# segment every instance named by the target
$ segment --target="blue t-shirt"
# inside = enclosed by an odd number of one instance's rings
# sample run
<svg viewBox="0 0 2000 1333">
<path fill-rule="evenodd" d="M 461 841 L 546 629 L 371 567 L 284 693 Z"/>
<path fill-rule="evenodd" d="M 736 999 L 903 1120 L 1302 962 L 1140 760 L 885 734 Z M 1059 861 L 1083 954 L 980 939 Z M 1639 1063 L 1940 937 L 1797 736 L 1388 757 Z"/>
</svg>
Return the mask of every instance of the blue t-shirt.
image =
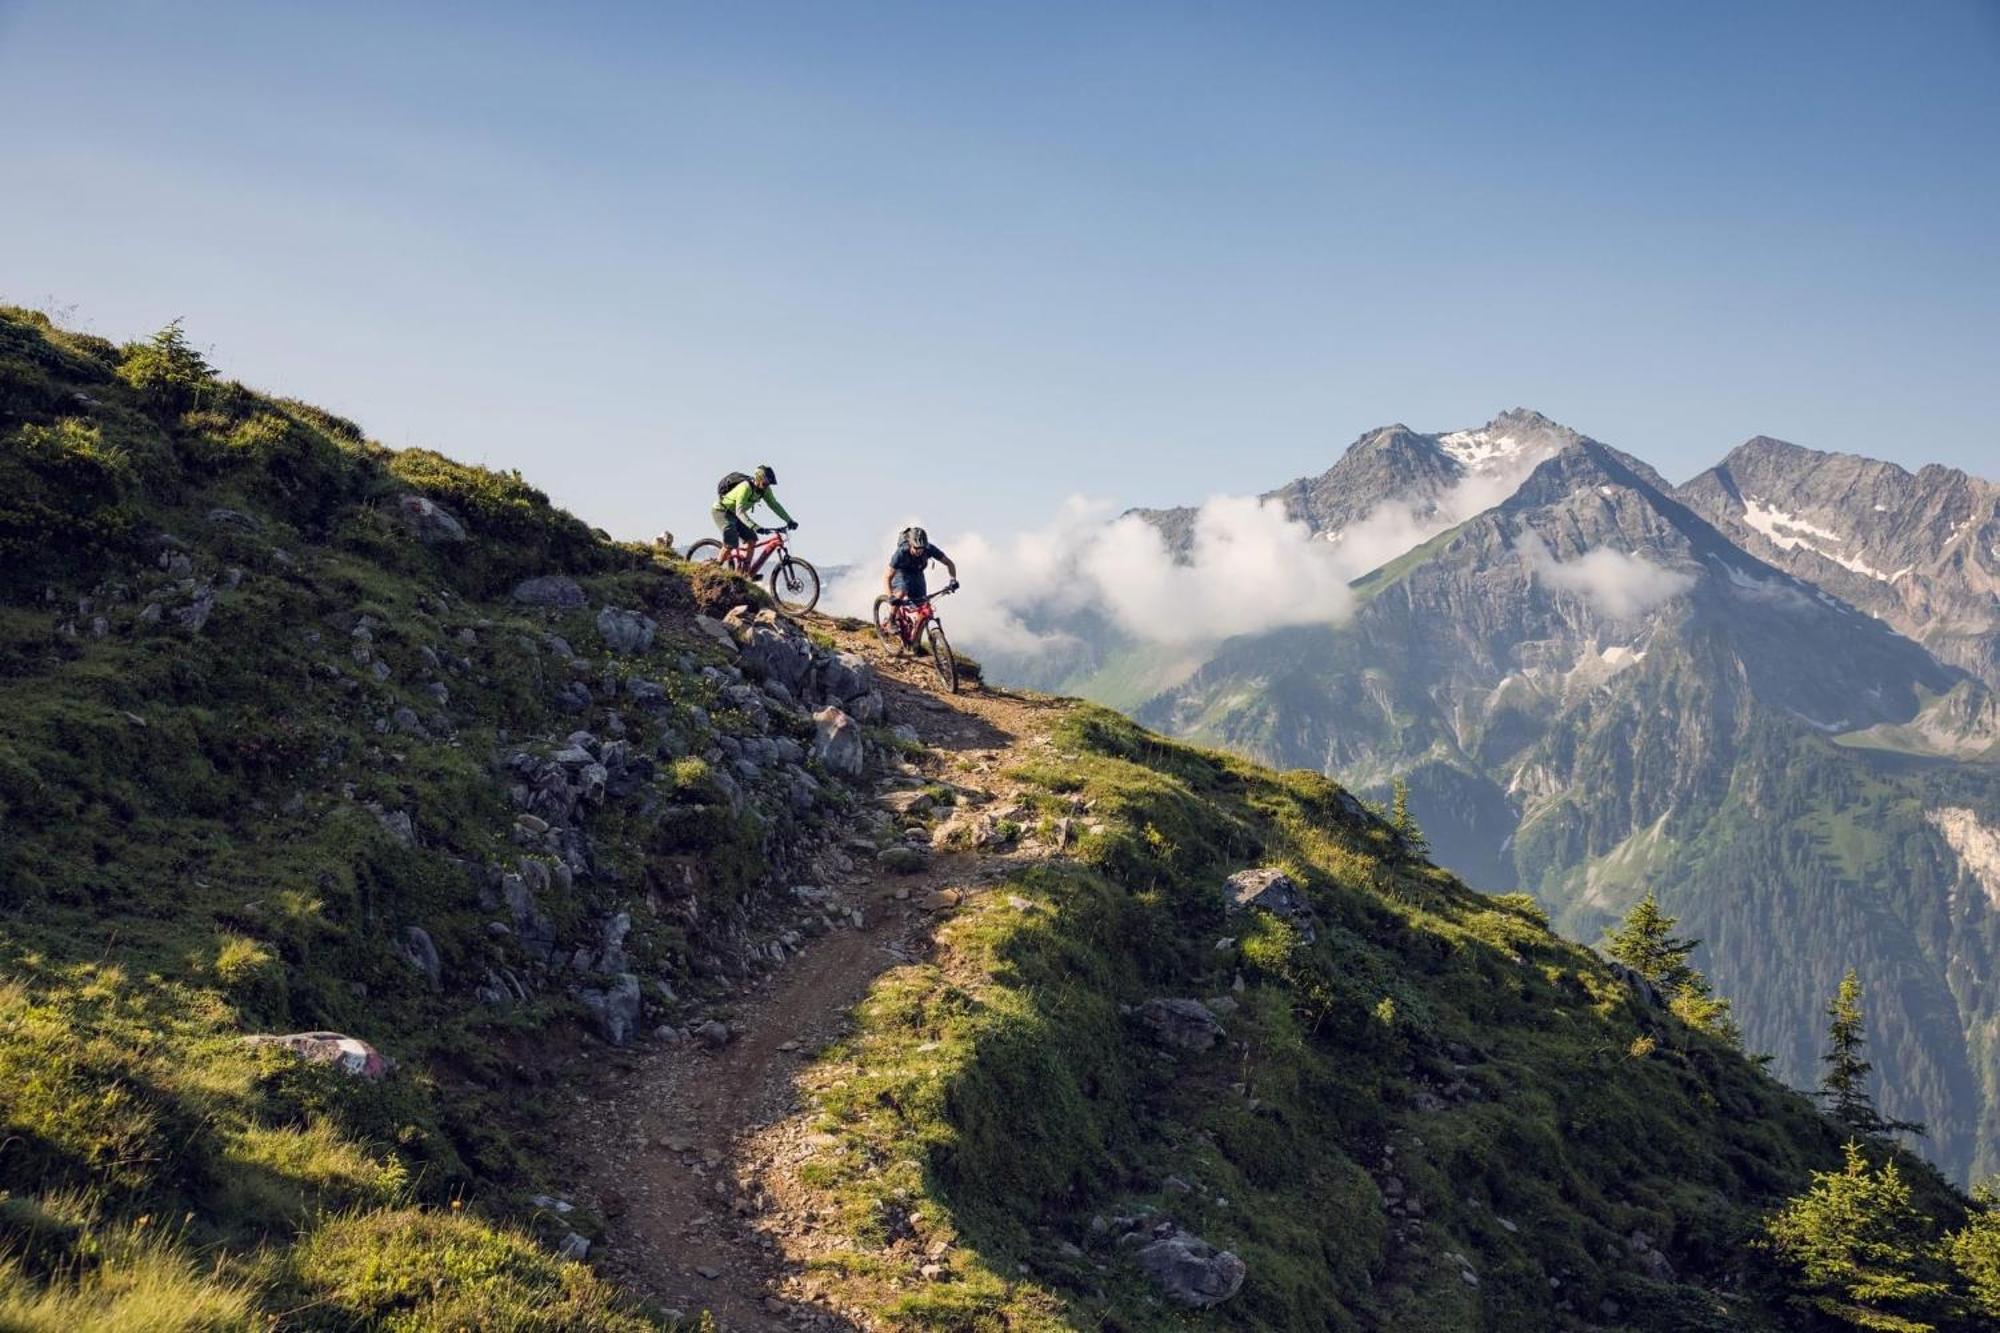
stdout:
<svg viewBox="0 0 2000 1333">
<path fill-rule="evenodd" d="M 906 595 L 920 599 L 926 590 L 925 570 L 931 562 L 945 558 L 941 548 L 931 544 L 921 556 L 912 553 L 906 544 L 899 544 L 891 558 L 889 564 L 895 575 L 895 582 L 902 587 Z"/>
</svg>

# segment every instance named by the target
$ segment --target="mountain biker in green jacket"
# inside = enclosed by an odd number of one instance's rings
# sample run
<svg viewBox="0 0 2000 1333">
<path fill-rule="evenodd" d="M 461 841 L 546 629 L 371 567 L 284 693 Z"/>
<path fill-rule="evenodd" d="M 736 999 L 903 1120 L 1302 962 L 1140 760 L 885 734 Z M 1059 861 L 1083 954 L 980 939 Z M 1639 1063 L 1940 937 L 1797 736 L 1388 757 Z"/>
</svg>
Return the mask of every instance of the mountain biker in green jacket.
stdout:
<svg viewBox="0 0 2000 1333">
<path fill-rule="evenodd" d="M 713 507 L 711 516 L 719 530 L 725 548 L 748 547 L 754 544 L 757 525 L 750 518 L 751 510 L 759 503 L 767 505 L 785 524 L 786 530 L 796 530 L 799 525 L 782 506 L 774 494 L 776 475 L 772 466 L 765 464 L 758 467 L 752 475 L 721 494 Z"/>
</svg>

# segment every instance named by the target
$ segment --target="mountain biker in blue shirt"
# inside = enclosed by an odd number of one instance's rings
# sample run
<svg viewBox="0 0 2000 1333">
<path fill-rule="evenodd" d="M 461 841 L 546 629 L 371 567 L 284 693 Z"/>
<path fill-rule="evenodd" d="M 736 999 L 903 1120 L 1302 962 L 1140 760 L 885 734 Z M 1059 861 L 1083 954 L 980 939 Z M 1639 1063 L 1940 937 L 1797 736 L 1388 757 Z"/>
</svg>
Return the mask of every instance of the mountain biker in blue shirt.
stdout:
<svg viewBox="0 0 2000 1333">
<path fill-rule="evenodd" d="M 955 563 L 940 548 L 930 545 L 925 528 L 914 526 L 905 529 L 885 571 L 885 589 L 894 601 L 921 604 L 928 596 L 925 572 L 932 560 L 944 564 L 952 578 L 946 592 L 959 587 Z"/>
</svg>

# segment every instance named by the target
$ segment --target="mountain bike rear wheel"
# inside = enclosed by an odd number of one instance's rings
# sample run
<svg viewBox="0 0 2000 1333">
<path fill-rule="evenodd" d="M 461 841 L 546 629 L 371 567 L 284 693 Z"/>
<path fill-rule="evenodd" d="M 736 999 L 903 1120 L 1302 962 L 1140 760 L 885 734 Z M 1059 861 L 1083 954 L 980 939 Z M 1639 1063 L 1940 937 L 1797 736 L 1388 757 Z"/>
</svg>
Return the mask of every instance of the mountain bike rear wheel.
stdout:
<svg viewBox="0 0 2000 1333">
<path fill-rule="evenodd" d="M 926 629 L 927 644 L 931 657 L 947 692 L 955 694 L 958 690 L 958 680 L 957 663 L 940 624 L 933 621 Z"/>
<path fill-rule="evenodd" d="M 808 561 L 786 554 L 769 575 L 769 589 L 779 608 L 789 614 L 803 615 L 811 611 L 818 601 L 821 590 L 820 578 L 815 568 Z"/>
<path fill-rule="evenodd" d="M 715 538 L 705 538 L 692 543 L 687 550 L 684 558 L 691 562 L 714 563 L 721 559 L 723 548 L 721 542 Z"/>
</svg>

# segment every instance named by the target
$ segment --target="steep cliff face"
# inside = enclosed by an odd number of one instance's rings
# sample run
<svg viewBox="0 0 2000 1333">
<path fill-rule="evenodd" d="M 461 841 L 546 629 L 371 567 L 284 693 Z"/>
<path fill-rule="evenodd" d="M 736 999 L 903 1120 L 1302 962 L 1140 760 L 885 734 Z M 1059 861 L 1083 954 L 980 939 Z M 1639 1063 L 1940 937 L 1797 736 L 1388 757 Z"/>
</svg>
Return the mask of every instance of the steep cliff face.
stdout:
<svg viewBox="0 0 2000 1333">
<path fill-rule="evenodd" d="M 1877 460 L 1808 449 L 1760 436 L 1735 449 L 1718 465 L 1680 487 L 1679 495 L 1742 547 L 1880 618 L 1948 662 L 2000 688 L 2000 485 L 1934 464 L 1913 472 Z"/>
</svg>

